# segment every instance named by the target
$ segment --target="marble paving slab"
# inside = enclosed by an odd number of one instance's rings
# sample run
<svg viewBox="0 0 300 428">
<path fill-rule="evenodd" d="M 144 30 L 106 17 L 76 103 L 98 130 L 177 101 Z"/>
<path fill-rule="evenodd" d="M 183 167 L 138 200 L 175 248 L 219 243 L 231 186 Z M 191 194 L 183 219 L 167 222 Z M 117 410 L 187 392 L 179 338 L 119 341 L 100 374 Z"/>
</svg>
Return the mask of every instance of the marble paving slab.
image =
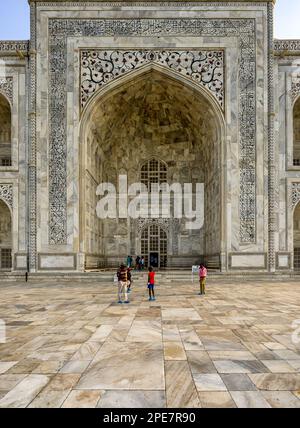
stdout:
<svg viewBox="0 0 300 428">
<path fill-rule="evenodd" d="M 57 374 L 52 378 L 48 384 L 35 398 L 28 407 L 33 408 L 58 408 L 62 406 L 65 400 L 68 396 L 72 389 L 77 383 L 80 377 L 80 374 Z"/>
<path fill-rule="evenodd" d="M 282 360 L 262 360 L 262 363 L 268 368 L 270 372 L 275 373 L 284 373 L 295 372 L 297 371 L 296 368 L 291 365 L 288 361 Z"/>
<path fill-rule="evenodd" d="M 104 391 L 97 391 L 89 390 L 85 391 L 77 390 L 72 390 L 63 403 L 62 408 L 95 408 L 103 394 Z"/>
<path fill-rule="evenodd" d="M 206 392 L 211 391 L 226 391 L 227 389 L 220 375 L 218 374 L 201 374 L 195 373 L 197 374 L 193 374 L 193 376 L 195 383 L 196 387 L 199 392 L 204 391 Z"/>
<path fill-rule="evenodd" d="M 262 394 L 266 400 L 271 406 L 273 408 L 300 408 L 300 400 L 293 394 L 289 391 L 262 391 Z"/>
<path fill-rule="evenodd" d="M 222 374 L 221 377 L 226 386 L 229 391 L 247 391 L 256 390 L 256 388 L 252 381 L 250 379 L 246 374 Z"/>
<path fill-rule="evenodd" d="M 49 381 L 49 377 L 45 375 L 31 374 L 26 377 L 5 395 L 0 401 L 0 408 L 22 408 L 27 407 L 30 403 L 37 395 L 47 384 Z"/>
<path fill-rule="evenodd" d="M 133 322 L 128 334 L 126 341 L 137 342 L 162 342 L 162 334 L 161 329 L 162 331 L 161 322 L 159 321 L 150 321 L 152 320 L 142 321 L 138 320 Z"/>
<path fill-rule="evenodd" d="M 213 361 L 216 368 L 219 373 L 264 373 L 269 371 L 265 365 L 261 362 L 257 360 L 250 361 L 248 360 L 244 361 L 234 360 L 235 361 L 227 360 L 217 360 Z"/>
<path fill-rule="evenodd" d="M 231 395 L 236 404 L 238 408 L 270 408 L 271 406 L 260 391 L 232 391 Z"/>
<path fill-rule="evenodd" d="M 165 320 L 178 321 L 182 322 L 183 320 L 196 321 L 201 321 L 201 317 L 200 316 L 196 310 L 192 308 L 168 308 L 166 309 L 162 309 L 162 319 Z"/>
<path fill-rule="evenodd" d="M 216 369 L 211 359 L 206 351 L 186 351 L 186 353 L 189 365 L 192 373 L 216 373 Z"/>
<path fill-rule="evenodd" d="M 138 408 L 165 408 L 166 404 L 165 391 L 151 391 L 135 390 L 133 391 L 126 391 L 126 394 L 122 391 L 104 391 L 101 395 L 101 397 L 97 405 L 98 408 L 127 408 L 131 409 Z"/>
<path fill-rule="evenodd" d="M 4 375 L 0 375 L 0 392 L 5 391 L 5 394 L 12 389 L 26 377 L 29 375 L 27 374 L 2 374 Z"/>
<path fill-rule="evenodd" d="M 215 392 L 199 392 L 199 397 L 201 404 L 202 408 L 236 408 L 236 405 L 231 396 L 229 392 L 223 391 L 225 392 L 217 392 L 213 391 Z"/>
<path fill-rule="evenodd" d="M 173 408 L 188 408 L 201 407 L 196 388 L 187 362 L 183 361 L 166 361 L 165 365 L 166 375 L 166 388 L 167 406 Z"/>
<path fill-rule="evenodd" d="M 164 357 L 165 361 L 174 360 L 186 360 L 187 358 L 182 342 L 176 342 L 172 341 L 174 342 L 164 342 Z"/>
<path fill-rule="evenodd" d="M 300 373 L 295 374 L 293 373 L 285 373 L 275 374 L 250 374 L 249 376 L 252 381 L 257 387 L 257 388 L 261 390 L 278 391 L 296 391 L 300 390 Z"/>
<path fill-rule="evenodd" d="M 89 367 L 83 375 L 77 387 L 80 389 L 141 389 L 157 390 L 164 389 L 164 375 L 163 352 L 162 343 L 124 343 L 120 342 L 112 343 L 108 342 L 102 346 Z"/>
<path fill-rule="evenodd" d="M 11 368 L 17 364 L 17 361 L 12 361 L 14 362 L 0 362 L 0 374 L 4 374 L 6 372 Z"/>
</svg>

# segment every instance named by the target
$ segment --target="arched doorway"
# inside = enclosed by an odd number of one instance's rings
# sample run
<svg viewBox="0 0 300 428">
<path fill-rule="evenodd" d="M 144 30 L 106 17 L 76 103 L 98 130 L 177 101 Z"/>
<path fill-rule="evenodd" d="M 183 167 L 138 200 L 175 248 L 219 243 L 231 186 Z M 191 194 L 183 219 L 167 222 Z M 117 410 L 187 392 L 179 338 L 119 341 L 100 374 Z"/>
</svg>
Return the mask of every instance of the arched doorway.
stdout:
<svg viewBox="0 0 300 428">
<path fill-rule="evenodd" d="M 80 221 L 80 252 L 84 255 L 87 267 L 97 263 L 103 266 L 114 266 L 129 255 L 139 255 L 139 246 L 135 243 L 141 238 L 134 222 L 127 218 L 116 218 L 98 219 L 96 213 L 94 199 L 99 182 L 112 183 L 118 191 L 118 175 L 127 175 L 129 185 L 139 182 L 148 185 L 154 182 L 161 183 L 190 183 L 194 186 L 198 183 L 205 183 L 205 221 L 200 230 L 187 229 L 185 219 L 171 226 L 167 238 L 161 240 L 169 243 L 166 250 L 161 252 L 160 265 L 189 267 L 206 257 L 220 255 L 224 250 L 225 241 L 224 236 L 225 211 L 223 205 L 223 151 L 222 147 L 223 119 L 220 109 L 204 89 L 191 82 L 186 81 L 162 70 L 152 68 L 136 75 L 132 73 L 108 85 L 90 100 L 84 112 L 81 124 L 81 158 Z M 151 232 L 148 228 L 144 240 L 149 242 Z M 149 258 L 149 251 L 144 250 L 144 254 Z"/>
<path fill-rule="evenodd" d="M 9 103 L 5 96 L 0 93 L 0 167 L 11 166 L 11 108 Z"/>
<path fill-rule="evenodd" d="M 10 209 L 9 208 L 4 201 L 0 199 L 0 270 L 11 270 L 12 266 L 12 225 Z"/>
<path fill-rule="evenodd" d="M 147 225 L 142 231 L 141 236 L 141 256 L 143 256 L 145 260 L 145 266 L 150 266 L 158 268 L 166 268 L 168 264 L 167 261 L 168 256 L 167 252 L 168 246 L 168 239 L 167 234 L 162 227 L 155 223 Z"/>
<path fill-rule="evenodd" d="M 293 228 L 294 234 L 293 238 L 294 242 L 294 270 L 296 271 L 300 271 L 300 202 L 299 202 L 296 207 L 294 211 L 293 224 Z"/>
</svg>

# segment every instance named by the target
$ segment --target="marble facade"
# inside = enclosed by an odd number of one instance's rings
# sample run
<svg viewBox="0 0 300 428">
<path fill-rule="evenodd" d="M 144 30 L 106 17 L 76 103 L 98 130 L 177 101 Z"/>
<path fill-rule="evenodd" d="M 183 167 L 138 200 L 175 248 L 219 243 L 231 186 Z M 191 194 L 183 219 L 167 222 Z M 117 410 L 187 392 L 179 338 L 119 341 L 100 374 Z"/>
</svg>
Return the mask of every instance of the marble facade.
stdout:
<svg viewBox="0 0 300 428">
<path fill-rule="evenodd" d="M 127 1 L 30 1 L 31 17 L 31 41 L 0 42 L 0 123 L 3 130 L 7 125 L 4 98 L 11 109 L 11 165 L 0 165 L 0 199 L 9 206 L 11 214 L 11 240 L 13 271 L 45 272 L 62 271 L 77 272 L 93 266 L 113 267 L 128 254 L 141 252 L 141 231 L 152 222 L 138 224 L 129 220 L 100 221 L 96 216 L 96 188 L 100 181 L 116 182 L 118 172 L 127 173 L 130 183 L 139 179 L 142 164 L 155 157 L 166 164 L 168 182 L 205 182 L 205 222 L 201 231 L 186 233 L 183 222 L 160 222 L 159 226 L 168 234 L 168 267 L 187 267 L 204 259 L 219 266 L 222 272 L 255 271 L 262 273 L 286 272 L 294 270 L 294 251 L 300 227 L 300 159 L 298 165 L 300 74 L 300 41 L 273 40 L 273 1 Z M 8 185 L 11 193 L 10 204 L 4 197 Z"/>
</svg>

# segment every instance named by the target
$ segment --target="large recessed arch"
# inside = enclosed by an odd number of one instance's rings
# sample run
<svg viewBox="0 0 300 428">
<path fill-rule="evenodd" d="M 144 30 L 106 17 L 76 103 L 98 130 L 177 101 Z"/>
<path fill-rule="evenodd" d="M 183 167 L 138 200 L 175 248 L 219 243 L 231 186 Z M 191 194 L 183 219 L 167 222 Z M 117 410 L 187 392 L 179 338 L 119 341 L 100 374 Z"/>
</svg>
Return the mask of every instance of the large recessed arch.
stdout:
<svg viewBox="0 0 300 428">
<path fill-rule="evenodd" d="M 178 264 L 185 265 L 196 262 L 204 257 L 219 256 L 225 251 L 223 247 L 225 226 L 224 193 L 223 189 L 224 183 L 224 119 L 222 110 L 211 94 L 206 89 L 183 77 L 155 65 L 151 65 L 128 74 L 112 82 L 99 90 L 89 102 L 82 115 L 80 133 L 80 252 L 86 255 L 87 265 L 91 265 L 100 260 L 105 265 L 114 265 L 126 255 L 138 251 L 134 243 L 137 239 L 134 221 L 125 219 L 98 221 L 96 217 L 96 187 L 99 182 L 108 181 L 116 184 L 118 173 L 128 174 L 129 183 L 139 181 L 140 165 L 154 156 L 168 164 L 168 181 L 191 182 L 205 182 L 207 187 L 205 201 L 206 229 L 196 232 L 186 231 L 183 224 L 170 222 L 169 231 L 172 235 L 172 253 L 168 259 L 169 266 Z"/>
<path fill-rule="evenodd" d="M 11 106 L 9 101 L 4 94 L 0 93 L 0 167 L 11 166 L 11 119 Z"/>
</svg>

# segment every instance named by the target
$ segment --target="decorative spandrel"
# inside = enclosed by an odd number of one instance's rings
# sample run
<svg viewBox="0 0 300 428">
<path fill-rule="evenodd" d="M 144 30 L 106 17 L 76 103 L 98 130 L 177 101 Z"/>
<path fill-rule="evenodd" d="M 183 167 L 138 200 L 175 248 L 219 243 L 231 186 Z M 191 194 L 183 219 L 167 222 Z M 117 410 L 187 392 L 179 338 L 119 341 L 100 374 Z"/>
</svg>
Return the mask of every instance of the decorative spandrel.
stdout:
<svg viewBox="0 0 300 428">
<path fill-rule="evenodd" d="M 300 201 L 300 183 L 298 182 L 293 182 L 291 188 L 291 207 L 293 208 L 297 207 L 296 206 Z"/>
<path fill-rule="evenodd" d="M 204 50 L 190 51 L 180 51 L 162 50 L 164 51 L 146 50 L 127 51 L 120 50 L 116 51 L 98 50 L 81 51 L 81 108 L 83 109 L 90 98 L 102 87 L 115 79 L 125 75 L 132 71 L 140 68 L 145 65 L 153 63 L 167 68 L 192 80 L 210 91 L 220 105 L 223 110 L 224 106 L 224 54 L 223 50 L 213 51 Z"/>
<path fill-rule="evenodd" d="M 11 77 L 0 77 L 0 93 L 1 93 L 7 97 L 11 104 L 13 104 L 13 78 Z"/>
<path fill-rule="evenodd" d="M 4 200 L 11 209 L 13 208 L 13 186 L 10 184 L 0 184 L 0 199 Z"/>
<path fill-rule="evenodd" d="M 300 95 L 300 76 L 298 77 L 293 77 L 292 79 L 291 90 L 291 94 L 292 102 L 294 102 Z"/>
</svg>

